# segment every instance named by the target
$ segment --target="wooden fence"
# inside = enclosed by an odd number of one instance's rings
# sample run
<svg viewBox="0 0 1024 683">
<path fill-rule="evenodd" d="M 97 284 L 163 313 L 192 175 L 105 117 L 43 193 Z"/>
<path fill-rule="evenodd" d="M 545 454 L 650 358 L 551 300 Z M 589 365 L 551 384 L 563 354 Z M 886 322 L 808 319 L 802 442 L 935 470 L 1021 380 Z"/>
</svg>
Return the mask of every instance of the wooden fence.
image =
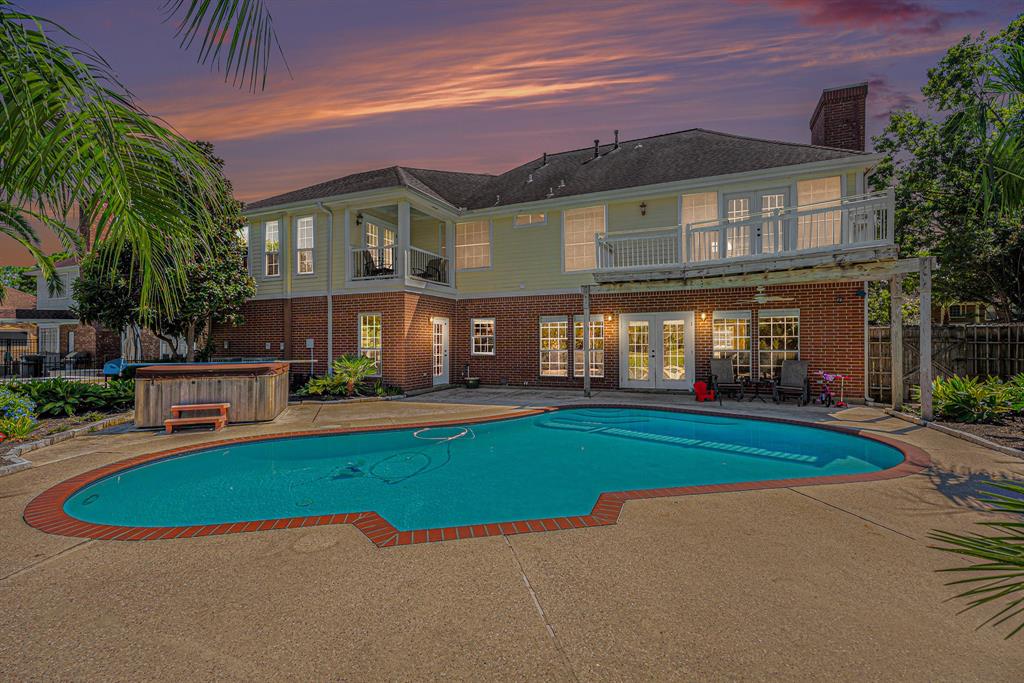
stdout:
<svg viewBox="0 0 1024 683">
<path fill-rule="evenodd" d="M 953 375 L 1007 378 L 1024 371 L 1024 323 L 932 326 L 933 377 L 944 377 Z M 888 326 L 869 327 L 868 392 L 871 398 L 883 402 L 890 402 L 891 371 L 890 330 Z M 906 325 L 904 329 L 904 385 L 906 389 L 905 400 L 910 398 L 910 388 L 919 385 L 919 326 Z"/>
</svg>

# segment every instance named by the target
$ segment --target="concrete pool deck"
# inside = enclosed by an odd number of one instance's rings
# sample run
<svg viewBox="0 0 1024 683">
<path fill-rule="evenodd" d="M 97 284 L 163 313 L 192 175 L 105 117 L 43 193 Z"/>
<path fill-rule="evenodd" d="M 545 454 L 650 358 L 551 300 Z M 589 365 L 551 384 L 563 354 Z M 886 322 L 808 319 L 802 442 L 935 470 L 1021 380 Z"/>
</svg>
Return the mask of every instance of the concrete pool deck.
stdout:
<svg viewBox="0 0 1024 683">
<path fill-rule="evenodd" d="M 1012 679 L 1024 668 L 1024 650 L 1002 639 L 1005 631 L 975 627 L 987 613 L 954 614 L 963 605 L 943 601 L 954 593 L 934 571 L 963 561 L 927 548 L 929 529 L 969 531 L 975 521 L 992 517 L 976 504 L 978 485 L 993 478 L 1024 477 L 1024 462 L 862 407 L 840 410 L 727 401 L 725 409 L 834 423 L 881 433 L 926 449 L 935 463 L 932 469 L 903 479 L 630 501 L 614 526 L 379 549 L 349 524 L 144 543 L 107 542 L 44 534 L 20 518 L 28 501 L 48 487 L 93 468 L 149 452 L 232 437 L 314 429 L 468 419 L 521 408 L 582 402 L 579 393 L 512 389 L 455 390 L 400 401 L 292 406 L 273 424 L 234 426 L 220 433 L 192 432 L 167 436 L 138 431 L 82 437 L 31 453 L 36 467 L 0 479 L 0 583 L 5 608 L 0 611 L 0 670 L 10 679 L 425 679 L 443 677 L 466 680 L 739 679 L 941 680 Z M 596 391 L 591 402 L 695 406 L 691 397 Z"/>
</svg>

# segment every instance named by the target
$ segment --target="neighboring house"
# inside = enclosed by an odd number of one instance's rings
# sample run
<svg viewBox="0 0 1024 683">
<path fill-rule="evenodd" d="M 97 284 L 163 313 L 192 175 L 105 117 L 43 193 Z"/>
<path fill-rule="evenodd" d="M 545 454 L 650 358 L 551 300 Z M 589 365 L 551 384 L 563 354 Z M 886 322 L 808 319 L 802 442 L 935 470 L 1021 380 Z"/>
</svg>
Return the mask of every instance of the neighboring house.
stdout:
<svg viewBox="0 0 1024 683">
<path fill-rule="evenodd" d="M 582 387 L 587 357 L 594 388 L 690 389 L 694 381 L 706 379 L 712 356 L 731 357 L 741 375 L 775 376 L 785 358 L 808 359 L 812 368 L 847 374 L 846 395 L 864 396 L 866 280 L 887 278 L 901 268 L 893 238 L 893 193 L 866 193 L 865 177 L 882 156 L 863 152 L 866 84 L 824 91 L 811 123 L 813 144 L 778 142 L 696 129 L 626 141 L 545 155 L 497 176 L 395 167 L 350 175 L 252 203 L 246 207 L 249 266 L 259 285 L 256 297 L 245 304 L 245 325 L 214 329 L 217 354 L 315 359 L 318 373 L 343 352 L 374 357 L 384 381 L 410 390 L 458 382 L 466 372 L 488 384 Z M 590 310 L 590 353 L 583 348 L 584 306 Z"/>
<path fill-rule="evenodd" d="M 5 365 L 5 374 L 11 374 L 11 364 L 27 353 L 45 355 L 49 363 L 54 363 L 67 353 L 62 345 L 62 330 L 75 327 L 76 322 L 73 314 L 54 305 L 57 299 L 50 296 L 44 282 L 42 288 L 37 287 L 37 295 L 33 296 L 10 288 L 6 290 L 4 301 L 0 305 L 0 355 Z M 58 276 L 66 283 L 71 276 L 62 268 Z"/>
<path fill-rule="evenodd" d="M 986 303 L 974 301 L 975 302 L 962 302 L 933 306 L 933 319 L 938 325 L 949 324 L 978 324 L 999 321 L 999 316 L 996 307 Z"/>
</svg>

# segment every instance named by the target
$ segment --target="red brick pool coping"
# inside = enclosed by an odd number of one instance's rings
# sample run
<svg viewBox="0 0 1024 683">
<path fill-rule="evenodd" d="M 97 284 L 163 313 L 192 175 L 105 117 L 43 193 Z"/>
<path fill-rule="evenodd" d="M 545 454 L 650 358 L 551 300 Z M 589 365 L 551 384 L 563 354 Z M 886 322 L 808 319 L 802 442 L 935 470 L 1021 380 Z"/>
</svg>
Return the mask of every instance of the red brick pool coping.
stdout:
<svg viewBox="0 0 1024 683">
<path fill-rule="evenodd" d="M 91 470 L 51 487 L 32 500 L 25 509 L 24 519 L 30 526 L 50 534 L 90 539 L 132 541 L 183 538 L 337 524 L 352 524 L 379 547 L 602 526 L 615 524 L 624 503 L 629 500 L 818 485 L 888 480 L 918 473 L 931 466 L 930 456 L 920 448 L 885 436 L 851 428 L 783 418 L 724 414 L 685 408 L 614 404 L 570 405 L 523 410 L 478 418 L 385 426 L 374 426 L 292 432 L 228 439 L 141 455 Z M 140 527 L 101 525 L 75 519 L 64 512 L 64 503 L 75 493 L 86 486 L 118 472 L 163 459 L 240 443 L 341 434 L 477 424 L 573 408 L 628 408 L 746 419 L 806 426 L 860 436 L 894 447 L 903 454 L 904 460 L 893 468 L 867 473 L 610 492 L 600 494 L 591 512 L 585 515 L 403 531 L 399 531 L 377 513 L 371 511 L 192 526 L 158 527 Z"/>
</svg>

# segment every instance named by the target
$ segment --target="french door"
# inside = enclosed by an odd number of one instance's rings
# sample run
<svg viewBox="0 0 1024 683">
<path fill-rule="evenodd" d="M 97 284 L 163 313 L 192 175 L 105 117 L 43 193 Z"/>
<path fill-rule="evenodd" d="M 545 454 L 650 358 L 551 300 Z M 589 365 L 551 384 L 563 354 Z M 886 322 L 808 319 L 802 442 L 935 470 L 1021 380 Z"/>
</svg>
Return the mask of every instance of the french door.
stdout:
<svg viewBox="0 0 1024 683">
<path fill-rule="evenodd" d="M 694 312 L 673 312 L 669 313 L 654 313 L 624 314 L 620 316 L 620 386 L 626 388 L 671 389 L 691 389 L 694 381 Z"/>
<path fill-rule="evenodd" d="M 733 257 L 761 253 L 767 254 L 780 252 L 786 249 L 787 235 L 787 220 L 779 214 L 789 206 L 789 192 L 787 187 L 764 191 L 726 194 L 724 198 L 726 219 L 730 223 L 738 223 L 735 227 L 726 227 L 726 252 L 719 257 Z M 751 224 L 748 220 L 752 213 L 768 214 L 759 222 Z"/>
<path fill-rule="evenodd" d="M 449 384 L 449 318 L 435 317 L 431 319 L 432 329 L 432 382 L 433 386 Z"/>
</svg>

